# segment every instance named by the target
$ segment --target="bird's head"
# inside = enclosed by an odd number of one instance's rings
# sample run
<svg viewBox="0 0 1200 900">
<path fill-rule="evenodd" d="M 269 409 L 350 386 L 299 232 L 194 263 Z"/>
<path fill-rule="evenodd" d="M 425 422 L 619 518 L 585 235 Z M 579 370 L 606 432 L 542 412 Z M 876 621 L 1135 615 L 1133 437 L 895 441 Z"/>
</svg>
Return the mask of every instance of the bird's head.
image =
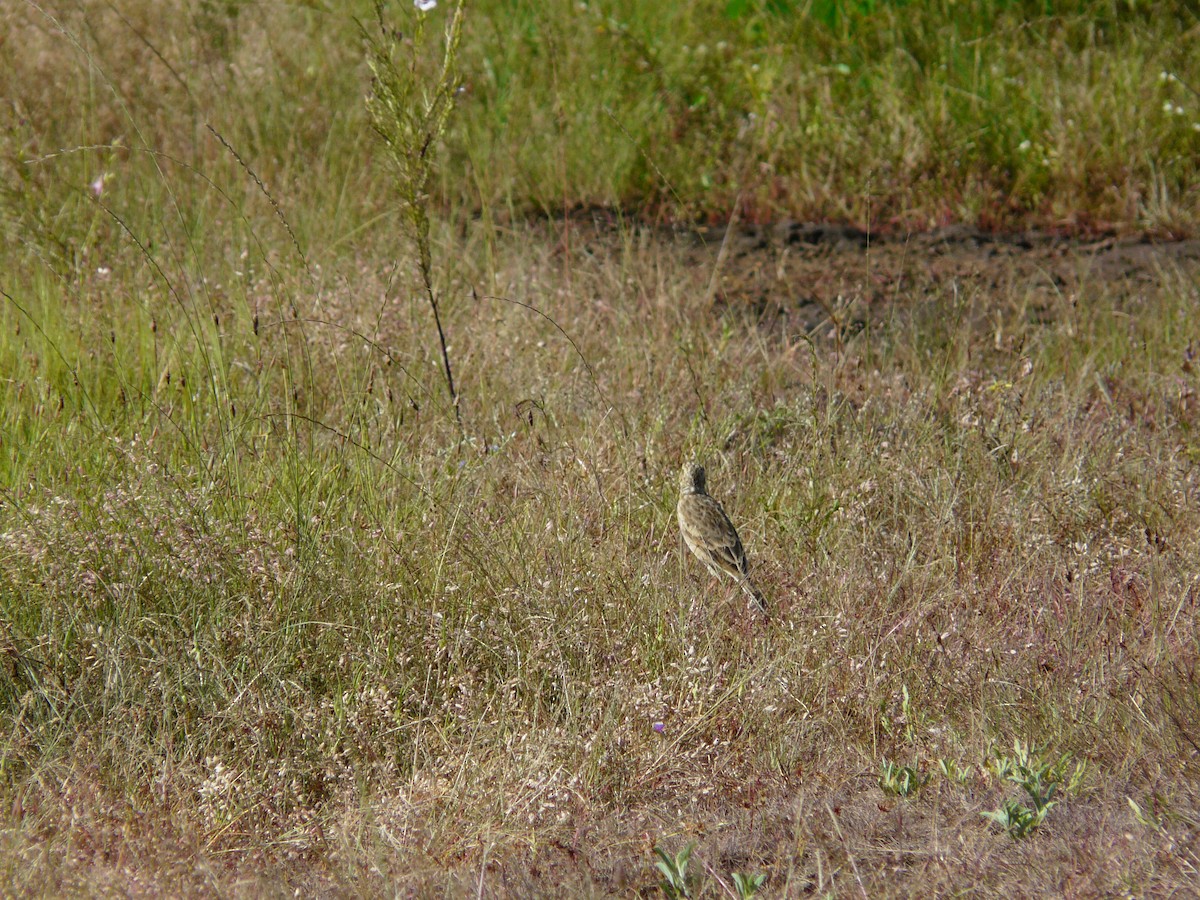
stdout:
<svg viewBox="0 0 1200 900">
<path fill-rule="evenodd" d="M 684 493 L 706 493 L 706 474 L 703 466 L 694 461 L 689 461 L 683 467 L 680 479 L 680 490 Z"/>
</svg>

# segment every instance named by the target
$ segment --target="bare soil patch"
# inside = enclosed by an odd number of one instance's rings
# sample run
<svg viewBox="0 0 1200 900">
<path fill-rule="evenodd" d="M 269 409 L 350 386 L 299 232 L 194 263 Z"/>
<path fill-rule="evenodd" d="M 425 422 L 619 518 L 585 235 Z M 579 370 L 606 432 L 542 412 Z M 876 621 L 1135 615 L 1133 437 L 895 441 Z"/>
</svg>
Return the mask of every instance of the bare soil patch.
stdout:
<svg viewBox="0 0 1200 900">
<path fill-rule="evenodd" d="M 897 306 L 910 307 L 945 298 L 948 291 L 1006 293 L 1018 286 L 1029 295 L 1031 322 L 1050 315 L 1057 304 L 1076 302 L 1081 287 L 1107 285 L 1131 294 L 1160 282 L 1165 269 L 1193 270 L 1200 262 L 1200 239 L 1157 240 L 1147 236 L 1110 236 L 1095 240 L 1035 231 L 1003 234 L 958 224 L 929 232 L 873 234 L 853 226 L 806 223 L 659 228 L 656 239 L 674 248 L 692 265 L 718 273 L 713 298 L 720 304 L 757 311 L 768 325 L 789 334 L 797 329 L 810 331 L 829 321 L 829 311 L 852 305 L 857 313 L 879 316 Z M 612 247 L 616 220 L 605 212 L 575 214 L 568 222 L 580 232 L 573 238 L 598 251 Z M 562 220 L 552 227 L 561 232 Z"/>
</svg>

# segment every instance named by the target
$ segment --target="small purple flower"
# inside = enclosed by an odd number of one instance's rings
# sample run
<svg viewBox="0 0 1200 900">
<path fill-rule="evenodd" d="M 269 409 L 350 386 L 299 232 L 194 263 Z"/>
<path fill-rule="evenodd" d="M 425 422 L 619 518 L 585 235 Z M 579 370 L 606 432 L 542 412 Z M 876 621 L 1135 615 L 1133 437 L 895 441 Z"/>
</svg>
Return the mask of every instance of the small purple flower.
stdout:
<svg viewBox="0 0 1200 900">
<path fill-rule="evenodd" d="M 102 194 L 104 190 L 106 177 L 105 174 L 100 174 L 90 183 L 89 188 L 94 197 L 99 198 Z"/>
<path fill-rule="evenodd" d="M 658 721 L 653 723 L 652 727 L 654 731 L 660 734 L 665 733 L 665 723 L 661 721 Z"/>
</svg>

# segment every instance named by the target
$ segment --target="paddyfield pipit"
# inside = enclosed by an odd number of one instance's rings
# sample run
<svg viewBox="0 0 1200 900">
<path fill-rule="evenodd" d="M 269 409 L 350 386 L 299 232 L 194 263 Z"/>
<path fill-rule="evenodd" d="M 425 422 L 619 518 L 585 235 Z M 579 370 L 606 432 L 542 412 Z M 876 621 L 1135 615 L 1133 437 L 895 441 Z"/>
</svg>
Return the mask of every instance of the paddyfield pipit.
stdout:
<svg viewBox="0 0 1200 900">
<path fill-rule="evenodd" d="M 759 612 L 766 612 L 766 602 L 761 592 L 754 587 L 748 575 L 748 562 L 742 543 L 735 528 L 720 503 L 707 493 L 705 469 L 693 461 L 683 466 L 680 482 L 680 495 L 677 507 L 678 522 L 685 542 L 693 554 L 718 578 L 722 573 L 734 579 L 752 599 Z"/>
</svg>

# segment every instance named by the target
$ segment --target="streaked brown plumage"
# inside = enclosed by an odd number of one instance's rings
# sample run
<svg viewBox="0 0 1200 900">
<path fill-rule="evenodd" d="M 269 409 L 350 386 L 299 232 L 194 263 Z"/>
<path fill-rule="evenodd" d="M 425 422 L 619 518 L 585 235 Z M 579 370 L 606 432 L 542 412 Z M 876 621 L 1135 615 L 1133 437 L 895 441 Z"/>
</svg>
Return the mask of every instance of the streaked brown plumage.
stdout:
<svg viewBox="0 0 1200 900">
<path fill-rule="evenodd" d="M 705 469 L 694 461 L 683 466 L 680 482 L 680 495 L 677 507 L 677 515 L 682 536 L 689 549 L 717 577 L 724 573 L 735 580 L 752 599 L 760 611 L 766 612 L 766 600 L 753 584 L 748 575 L 748 561 L 741 541 L 735 528 L 720 503 L 707 493 Z"/>
</svg>

